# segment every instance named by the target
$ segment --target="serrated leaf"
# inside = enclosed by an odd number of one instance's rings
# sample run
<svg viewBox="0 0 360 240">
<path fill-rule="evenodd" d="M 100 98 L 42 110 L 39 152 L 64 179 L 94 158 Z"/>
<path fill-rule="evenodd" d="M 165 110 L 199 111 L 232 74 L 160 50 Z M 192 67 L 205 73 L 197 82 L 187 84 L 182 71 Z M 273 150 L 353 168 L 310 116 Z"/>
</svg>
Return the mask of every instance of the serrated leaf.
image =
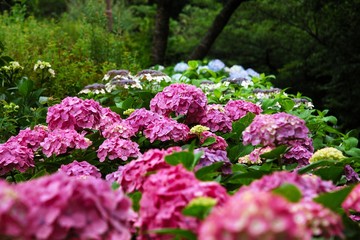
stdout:
<svg viewBox="0 0 360 240">
<path fill-rule="evenodd" d="M 300 201 L 300 200 L 302 197 L 301 191 L 294 185 L 292 184 L 284 184 L 279 187 L 275 189 L 272 191 L 274 194 L 279 195 L 284 197 L 289 201 L 294 203 Z"/>
</svg>

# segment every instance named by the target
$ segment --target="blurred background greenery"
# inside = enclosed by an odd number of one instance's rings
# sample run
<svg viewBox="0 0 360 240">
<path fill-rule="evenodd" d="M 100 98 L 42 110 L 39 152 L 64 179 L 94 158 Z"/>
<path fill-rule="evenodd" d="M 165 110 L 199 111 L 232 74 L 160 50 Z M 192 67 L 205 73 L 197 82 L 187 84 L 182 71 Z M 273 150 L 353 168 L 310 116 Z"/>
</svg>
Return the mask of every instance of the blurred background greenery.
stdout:
<svg viewBox="0 0 360 240">
<path fill-rule="evenodd" d="M 0 41 L 4 47 L 0 55 L 9 56 L 24 66 L 23 75 L 35 78 L 32 67 L 38 60 L 49 61 L 56 72 L 56 76 L 46 90 L 48 95 L 61 98 L 67 95 L 74 95 L 85 85 L 100 81 L 106 71 L 113 69 L 127 69 L 135 73 L 156 64 L 168 65 L 194 58 L 220 59 L 230 66 L 236 64 L 252 68 L 259 72 L 276 75 L 275 86 L 288 89 L 290 93 L 300 92 L 311 98 L 318 109 L 330 108 L 330 113 L 339 119 L 339 128 L 346 130 L 360 127 L 360 104 L 356 101 L 360 95 L 360 83 L 358 79 L 360 75 L 360 0 L 190 0 L 32 0 L 0 0 Z M 195 50 L 204 45 L 204 38 L 211 36 L 204 54 L 194 54 Z"/>
</svg>

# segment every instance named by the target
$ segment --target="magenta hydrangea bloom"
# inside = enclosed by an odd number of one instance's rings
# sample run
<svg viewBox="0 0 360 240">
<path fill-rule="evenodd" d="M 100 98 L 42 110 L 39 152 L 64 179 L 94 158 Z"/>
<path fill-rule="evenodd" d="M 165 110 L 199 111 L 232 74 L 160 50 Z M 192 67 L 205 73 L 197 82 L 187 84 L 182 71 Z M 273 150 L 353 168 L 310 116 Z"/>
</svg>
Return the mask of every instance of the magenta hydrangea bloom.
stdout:
<svg viewBox="0 0 360 240">
<path fill-rule="evenodd" d="M 201 133 L 199 137 L 200 139 L 200 144 L 202 144 L 204 143 L 206 139 L 211 138 L 209 137 L 215 138 L 215 143 L 211 144 L 211 145 L 207 147 L 214 150 L 227 150 L 225 149 L 229 146 L 228 145 L 225 139 L 220 136 L 217 136 L 217 135 L 213 133 L 208 131 L 205 131 Z"/>
<path fill-rule="evenodd" d="M 356 221 L 360 221 L 360 184 L 358 183 L 352 190 L 348 196 L 346 198 L 342 204 L 342 207 L 352 220 Z"/>
<path fill-rule="evenodd" d="M 188 126 L 184 124 L 178 122 L 170 118 L 165 117 L 161 117 L 163 118 L 156 119 L 152 122 L 144 129 L 143 133 L 145 137 L 149 139 L 151 143 L 155 141 L 156 140 L 162 141 L 166 141 L 171 140 L 175 142 L 182 141 L 186 141 L 188 138 L 190 130 Z"/>
<path fill-rule="evenodd" d="M 319 194 L 334 191 L 337 187 L 330 181 L 324 181 L 319 177 L 315 175 L 309 175 L 305 174 L 301 175 L 295 172 L 279 171 L 273 173 L 270 175 L 265 175 L 260 179 L 253 181 L 250 185 L 241 187 L 237 193 L 241 193 L 250 190 L 259 191 L 271 191 L 276 188 L 277 188 L 284 184 L 290 184 L 294 185 L 299 188 L 302 194 L 303 199 L 311 199 L 319 195 Z"/>
<path fill-rule="evenodd" d="M 42 148 L 42 152 L 48 157 L 54 154 L 58 155 L 66 153 L 70 149 L 85 149 L 89 147 L 92 143 L 90 140 L 84 137 L 84 134 L 80 134 L 74 130 L 69 129 L 65 130 L 61 129 L 56 129 L 56 130 L 49 132 L 46 138 L 39 144 Z"/>
<path fill-rule="evenodd" d="M 137 130 L 135 131 L 141 131 L 146 128 L 149 124 L 156 120 L 160 118 L 162 118 L 162 116 L 158 114 L 151 111 L 144 109 L 146 108 L 140 108 L 142 109 L 137 109 L 132 113 L 130 115 L 125 121 L 133 128 Z"/>
<path fill-rule="evenodd" d="M 223 174 L 230 174 L 232 173 L 231 166 L 232 165 L 228 157 L 227 156 L 227 152 L 224 150 L 216 150 L 207 148 L 203 147 L 205 148 L 199 148 L 194 150 L 194 153 L 203 152 L 203 153 L 197 165 L 195 166 L 194 171 L 196 171 L 202 168 L 210 165 L 217 162 L 223 162 L 223 166 L 222 166 L 221 170 Z"/>
<path fill-rule="evenodd" d="M 150 107 L 151 111 L 155 112 L 161 115 L 169 117 L 171 113 L 175 113 L 177 115 L 186 115 L 187 123 L 198 123 L 205 113 L 207 105 L 207 100 L 206 96 L 202 91 L 202 90 L 192 85 L 179 83 L 176 83 L 164 88 L 162 92 L 157 93 L 150 103 Z"/>
<path fill-rule="evenodd" d="M 67 174 L 68 176 L 85 177 L 89 177 L 89 176 L 97 178 L 101 178 L 101 174 L 99 169 L 86 161 L 83 161 L 79 162 L 75 160 L 71 163 L 66 165 L 61 165 L 61 166 L 58 171 Z"/>
<path fill-rule="evenodd" d="M 37 125 L 32 129 L 28 128 L 24 130 L 20 130 L 20 131 L 17 136 L 12 136 L 8 141 L 8 142 L 12 141 L 17 143 L 25 147 L 31 148 L 34 152 L 35 151 L 40 147 L 40 144 L 48 134 L 47 129 L 47 127 L 42 125 Z"/>
<path fill-rule="evenodd" d="M 114 191 L 106 181 L 95 178 L 82 179 L 69 177 L 63 173 L 58 173 L 22 183 L 14 187 L 19 196 L 18 201 L 27 206 L 27 210 L 22 216 L 26 224 L 19 235 L 13 234 L 14 239 L 36 239 L 40 240 L 51 239 L 114 239 L 127 240 L 131 239 L 131 222 L 134 221 L 135 214 L 131 209 L 131 202 L 120 189 Z M 14 205 L 7 211 L 21 213 L 21 209 Z M 12 227 L 12 222 L 1 222 Z"/>
<path fill-rule="evenodd" d="M 301 201 L 297 203 L 292 204 L 290 209 L 294 213 L 296 217 L 301 218 L 305 217 L 306 225 L 311 231 L 313 236 L 324 237 L 328 239 L 335 236 L 343 237 L 343 226 L 341 217 L 337 214 L 331 211 L 330 209 L 326 208 L 320 204 L 312 201 L 307 200 L 305 201 Z"/>
<path fill-rule="evenodd" d="M 120 115 L 114 112 L 109 108 L 103 108 L 102 106 L 101 111 L 101 117 L 100 122 L 98 128 L 101 131 L 99 132 L 103 132 L 108 126 L 113 124 L 117 122 L 122 122 Z"/>
<path fill-rule="evenodd" d="M 216 132 L 218 131 L 226 133 L 227 132 L 231 132 L 232 128 L 232 121 L 226 114 L 222 106 L 217 104 L 211 104 L 213 105 L 208 105 L 208 107 L 206 113 L 204 117 L 200 119 L 200 124 L 209 127 L 212 132 Z"/>
<path fill-rule="evenodd" d="M 238 161 L 239 163 L 246 164 L 261 164 L 262 162 L 262 160 L 261 155 L 265 153 L 269 152 L 273 150 L 273 147 L 272 147 L 266 146 L 268 147 L 258 148 L 255 149 L 249 154 L 239 158 Z"/>
<path fill-rule="evenodd" d="M 82 99 L 75 97 L 68 97 L 63 99 L 61 103 L 53 106 L 49 107 L 47 115 L 46 121 L 50 130 L 61 129 L 71 129 L 79 131 L 86 128 L 91 129 L 97 129 L 99 126 L 101 120 L 102 108 L 99 103 L 91 99 L 82 100 Z"/>
<path fill-rule="evenodd" d="M 233 121 L 236 121 L 245 116 L 249 112 L 253 113 L 257 115 L 261 113 L 262 111 L 261 107 L 253 103 L 242 100 L 229 100 L 225 106 L 225 112 L 228 117 Z"/>
<path fill-rule="evenodd" d="M 183 208 L 188 205 L 191 200 L 198 197 L 208 197 L 216 199 L 218 204 L 223 204 L 228 198 L 227 192 L 222 186 L 215 182 L 202 182 L 196 179 L 194 173 L 186 170 L 180 165 L 168 168 L 158 171 L 156 174 L 150 175 L 143 185 L 144 189 L 140 203 L 139 218 L 136 224 L 140 229 L 140 239 L 172 239 L 171 236 L 161 235 L 157 235 L 154 233 L 148 233 L 147 231 L 164 228 L 179 228 L 189 230 L 197 234 L 201 221 L 193 217 L 185 216 L 182 213 Z"/>
<path fill-rule="evenodd" d="M 304 221 L 300 221 L 290 210 L 291 204 L 282 197 L 266 192 L 247 191 L 241 194 L 233 196 L 222 206 L 215 208 L 204 221 L 201 226 L 198 238 L 200 240 L 238 239 L 249 239 L 253 240 L 260 239 L 273 239 L 302 240 L 311 240 L 311 231 L 305 227 Z"/>
<path fill-rule="evenodd" d="M 165 162 L 165 156 L 172 154 L 173 152 L 182 151 L 181 147 L 172 147 L 166 150 L 154 149 L 150 149 L 137 159 L 132 161 L 124 166 L 120 166 L 118 171 L 106 176 L 107 180 L 112 182 L 115 181 L 120 184 L 120 185 L 127 194 L 136 190 L 143 192 L 143 184 L 147 178 L 149 173 L 155 172 L 161 169 L 169 168 L 171 166 Z"/>
<path fill-rule="evenodd" d="M 137 134 L 137 130 L 128 124 L 128 122 L 124 121 L 118 121 L 111 124 L 109 124 L 103 129 L 102 134 L 105 138 L 118 137 L 122 138 L 127 139 Z"/>
<path fill-rule="evenodd" d="M 21 145 L 14 141 L 10 141 L 3 144 L 0 144 L 0 175 L 3 175 L 9 172 L 14 169 L 16 169 L 21 172 L 25 172 L 28 168 L 36 166 L 35 165 L 34 158 L 34 154 L 32 150 L 31 149 Z"/>
<path fill-rule="evenodd" d="M 352 165 L 347 164 L 346 166 L 345 164 L 344 170 L 345 176 L 348 183 L 356 183 L 360 182 L 359 174 L 350 166 Z"/>
<path fill-rule="evenodd" d="M 105 161 L 106 157 L 107 157 L 111 160 L 117 159 L 121 159 L 124 161 L 128 160 L 128 158 L 133 157 L 138 157 L 140 154 L 139 145 L 135 142 L 133 142 L 130 140 L 121 139 L 117 137 L 113 137 L 107 139 L 100 145 L 98 150 L 97 151 L 97 155 L 100 161 L 101 162 Z"/>
<path fill-rule="evenodd" d="M 296 146 L 294 147 L 293 147 L 283 155 L 283 159 L 284 159 L 286 163 L 298 163 L 298 165 L 299 167 L 304 166 L 309 164 L 309 160 L 313 154 L 306 148 L 302 146 Z"/>
<path fill-rule="evenodd" d="M 261 114 L 256 116 L 251 124 L 244 130 L 242 134 L 243 138 L 243 144 L 246 145 L 250 144 L 254 146 L 261 144 L 263 146 L 274 146 L 285 144 L 289 144 L 290 141 L 307 139 L 309 131 L 305 124 L 305 121 L 293 115 L 281 112 L 281 113 L 272 114 L 272 115 Z"/>
</svg>

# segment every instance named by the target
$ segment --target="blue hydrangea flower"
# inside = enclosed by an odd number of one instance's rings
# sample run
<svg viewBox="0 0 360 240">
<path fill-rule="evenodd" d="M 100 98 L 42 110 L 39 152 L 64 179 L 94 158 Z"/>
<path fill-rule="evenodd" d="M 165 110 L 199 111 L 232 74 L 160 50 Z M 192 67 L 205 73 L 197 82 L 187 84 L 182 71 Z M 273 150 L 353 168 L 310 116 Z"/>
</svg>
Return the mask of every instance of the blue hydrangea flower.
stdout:
<svg viewBox="0 0 360 240">
<path fill-rule="evenodd" d="M 181 62 L 179 63 L 177 63 L 174 68 L 174 71 L 177 72 L 182 72 L 186 71 L 189 67 L 187 63 Z"/>
<path fill-rule="evenodd" d="M 249 68 L 245 71 L 247 72 L 249 76 L 254 77 L 259 77 L 260 76 L 258 72 L 255 71 L 251 68 Z"/>
<path fill-rule="evenodd" d="M 208 64 L 209 69 L 215 72 L 217 72 L 225 68 L 225 64 L 220 60 L 218 59 L 213 59 L 215 60 L 211 60 Z"/>
</svg>

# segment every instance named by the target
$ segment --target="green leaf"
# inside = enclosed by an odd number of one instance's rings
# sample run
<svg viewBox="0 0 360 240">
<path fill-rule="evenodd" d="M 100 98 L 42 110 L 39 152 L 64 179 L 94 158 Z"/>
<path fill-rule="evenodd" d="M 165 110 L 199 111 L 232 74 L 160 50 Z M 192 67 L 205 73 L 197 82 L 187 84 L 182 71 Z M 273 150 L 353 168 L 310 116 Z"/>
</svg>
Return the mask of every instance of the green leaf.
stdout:
<svg viewBox="0 0 360 240">
<path fill-rule="evenodd" d="M 131 198 L 132 202 L 132 206 L 134 211 L 139 211 L 140 207 L 140 201 L 142 197 L 142 193 L 138 191 L 136 191 L 127 195 Z"/>
<path fill-rule="evenodd" d="M 341 190 L 322 194 L 315 198 L 314 201 L 319 203 L 328 208 L 336 212 L 341 212 L 341 205 L 342 203 L 354 187 L 353 185 L 342 188 Z"/>
<path fill-rule="evenodd" d="M 14 176 L 15 180 L 17 183 L 26 181 L 26 180 L 25 176 L 21 173 L 20 173 L 18 174 L 17 174 Z"/>
<path fill-rule="evenodd" d="M 204 147 L 209 146 L 216 142 L 216 138 L 212 137 L 208 137 L 210 138 L 207 138 L 201 146 Z"/>
<path fill-rule="evenodd" d="M 173 235 L 174 237 L 173 239 L 179 238 L 182 239 L 195 240 L 197 239 L 196 235 L 192 232 L 188 230 L 172 228 L 162 228 L 164 229 L 151 230 L 147 232 L 151 233 L 164 234 L 169 235 Z"/>
<path fill-rule="evenodd" d="M 46 170 L 44 169 L 41 170 L 32 176 L 31 179 L 35 179 L 40 177 L 43 176 L 47 175 L 48 174 Z"/>
<path fill-rule="evenodd" d="M 196 154 L 196 157 L 192 152 L 184 151 L 182 152 L 175 152 L 170 155 L 165 156 L 165 160 L 168 164 L 173 165 L 177 165 L 181 163 L 187 169 L 191 171 L 195 166 L 197 163 L 197 162 L 201 156 L 201 154 L 199 158 L 199 154 Z"/>
<path fill-rule="evenodd" d="M 285 111 L 289 111 L 292 110 L 295 105 L 295 102 L 293 100 L 289 99 L 281 99 L 279 102 L 279 103 L 281 106 Z"/>
<path fill-rule="evenodd" d="M 182 213 L 187 216 L 190 216 L 195 217 L 201 220 L 205 219 L 208 215 L 214 206 L 216 205 L 217 201 L 216 199 L 209 197 L 199 197 L 191 200 L 187 206 L 183 209 Z"/>
<path fill-rule="evenodd" d="M 113 182 L 111 185 L 112 190 L 117 190 L 120 186 L 121 185 L 117 182 Z"/>
<path fill-rule="evenodd" d="M 232 132 L 236 134 L 239 138 L 240 137 L 242 133 L 245 129 L 245 128 L 249 126 L 255 117 L 255 114 L 254 114 L 250 112 L 243 117 L 236 121 L 232 123 Z"/>
<path fill-rule="evenodd" d="M 197 171 L 196 170 L 195 176 L 200 180 L 205 181 L 209 181 L 213 180 L 214 177 L 219 175 L 218 169 L 222 167 L 223 163 L 224 162 L 216 162 L 208 166 L 203 167 Z"/>
<path fill-rule="evenodd" d="M 198 68 L 199 65 L 197 61 L 195 60 L 190 60 L 192 61 L 188 61 L 188 64 L 189 68 L 193 69 L 193 70 Z"/>
<path fill-rule="evenodd" d="M 287 146 L 283 145 L 282 145 L 278 147 L 269 152 L 264 153 L 260 155 L 261 158 L 270 159 L 278 159 L 280 156 L 281 155 L 287 150 Z"/>
<path fill-rule="evenodd" d="M 342 166 L 331 166 L 329 167 L 324 167 L 313 171 L 314 174 L 319 176 L 324 180 L 331 180 L 335 183 L 340 179 L 343 173 L 344 169 L 344 167 Z"/>
<path fill-rule="evenodd" d="M 21 80 L 18 85 L 18 89 L 19 93 L 23 96 L 26 96 L 30 94 L 33 89 L 33 81 L 25 78 L 21 79 Z"/>
<path fill-rule="evenodd" d="M 302 197 L 301 191 L 294 185 L 290 184 L 284 184 L 279 187 L 275 189 L 272 191 L 273 193 L 284 197 L 289 201 L 294 203 L 300 201 L 300 200 Z"/>
<path fill-rule="evenodd" d="M 332 166 L 338 161 L 330 160 L 324 160 L 316 162 L 315 162 L 300 169 L 298 171 L 299 174 L 302 174 L 310 172 L 312 170 L 322 166 Z"/>
<path fill-rule="evenodd" d="M 346 154 L 352 157 L 359 157 L 360 155 L 360 149 L 358 148 L 352 148 L 349 150 L 344 152 L 346 153 Z"/>
<path fill-rule="evenodd" d="M 354 137 L 350 137 L 350 138 L 344 140 L 343 143 L 346 151 L 347 150 L 348 150 L 352 148 L 356 148 L 358 145 L 358 139 Z"/>
</svg>

